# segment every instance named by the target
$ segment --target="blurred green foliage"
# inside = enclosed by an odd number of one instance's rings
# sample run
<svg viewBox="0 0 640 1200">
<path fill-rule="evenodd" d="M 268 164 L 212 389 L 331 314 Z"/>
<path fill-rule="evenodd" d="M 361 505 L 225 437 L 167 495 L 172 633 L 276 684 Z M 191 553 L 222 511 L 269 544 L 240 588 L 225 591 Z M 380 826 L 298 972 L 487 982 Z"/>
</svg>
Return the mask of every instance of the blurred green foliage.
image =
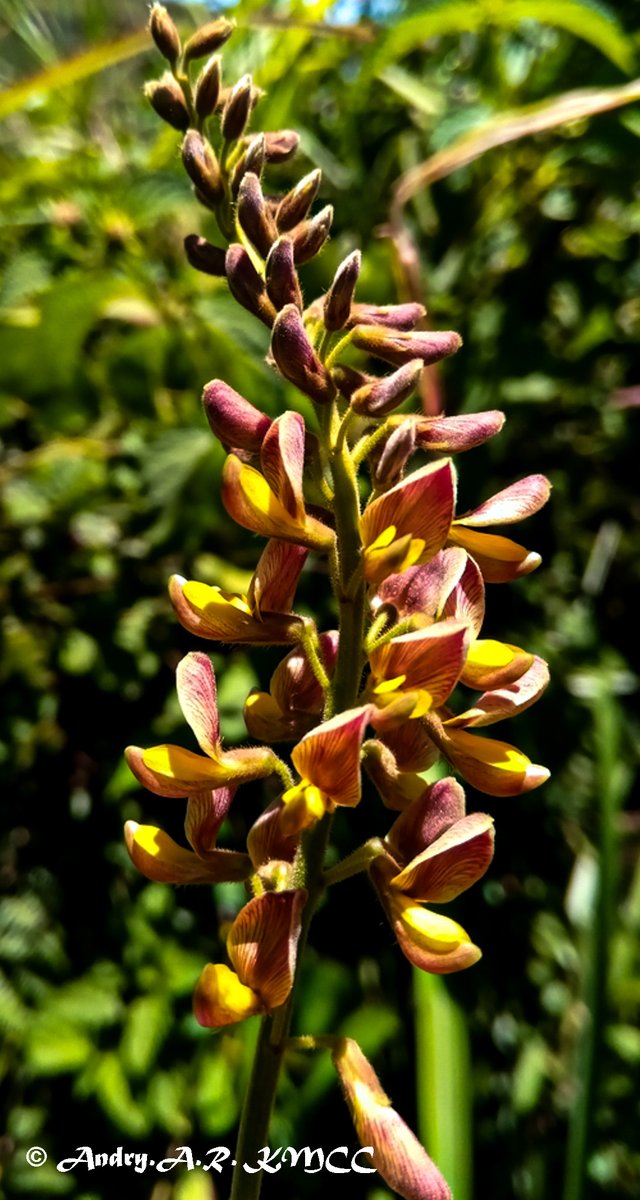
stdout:
<svg viewBox="0 0 640 1200">
<path fill-rule="evenodd" d="M 5 836 L 0 864 L 0 1025 L 6 1183 L 11 1194 L 95 1197 L 104 1185 L 51 1165 L 80 1144 L 143 1149 L 159 1159 L 177 1144 L 232 1144 L 255 1030 L 251 1022 L 214 1037 L 194 1023 L 189 994 L 203 962 L 215 956 L 242 897 L 233 887 L 176 891 L 137 878 L 121 844 L 125 818 L 154 820 L 180 837 L 181 807 L 141 793 L 120 760 L 124 744 L 184 736 L 173 688 L 173 669 L 191 642 L 171 616 L 164 585 L 173 571 L 233 588 L 255 562 L 256 544 L 226 518 L 216 495 L 222 455 L 204 425 L 198 399 L 203 383 L 218 374 L 272 414 L 284 406 L 282 384 L 264 364 L 267 335 L 229 301 L 224 283 L 195 274 L 183 262 L 182 237 L 209 228 L 179 169 L 175 134 L 160 125 L 141 97 L 141 83 L 160 71 L 154 53 L 137 53 L 145 12 L 134 0 L 1 5 L 0 190 L 0 342 L 2 685 L 0 760 Z M 497 815 L 497 856 L 487 881 L 458 903 L 459 917 L 485 951 L 482 964 L 446 985 L 468 1020 L 473 1076 L 463 1054 L 428 1055 L 437 1078 L 417 1077 L 418 1089 L 439 1096 L 437 1073 L 453 1061 L 474 1098 L 475 1196 L 534 1200 L 564 1196 L 636 1196 L 640 1187 L 640 858 L 640 821 L 630 797 L 638 757 L 636 599 L 640 581 L 637 418 L 640 252 L 637 104 L 493 150 L 415 197 L 405 216 L 420 253 L 419 280 L 434 326 L 459 328 L 466 344 L 436 382 L 449 413 L 502 406 L 510 418 L 500 439 L 460 461 L 463 509 L 525 472 L 545 471 L 555 484 L 552 503 L 523 536 L 546 556 L 539 574 L 516 586 L 489 590 L 488 629 L 546 656 L 554 679 L 546 699 L 519 720 L 518 743 L 555 773 L 545 790 L 513 801 L 468 800 Z M 389 303 L 406 285 L 385 232 L 392 186 L 401 174 L 495 115 L 577 88 L 620 86 L 634 69 L 639 43 L 636 5 L 582 0 L 359 4 L 242 1 L 233 8 L 241 27 L 224 56 L 230 78 L 250 69 L 266 92 L 257 122 L 301 129 L 303 153 L 272 180 L 282 190 L 311 163 L 324 169 L 323 199 L 337 206 L 333 240 L 305 277 L 308 297 L 326 288 L 341 257 L 356 244 L 366 248 L 360 298 Z M 347 1031 L 373 1056 L 399 1109 L 416 1123 L 411 980 L 361 879 L 345 884 L 318 918 L 302 985 L 298 1032 Z M 300 1056 L 283 1080 L 272 1145 L 334 1145 L 354 1140 L 327 1062 Z M 224 733 L 229 741 L 243 738 L 242 702 L 251 685 L 266 682 L 278 656 L 215 650 Z M 223 834 L 238 846 L 263 801 L 248 788 Z M 205 1200 L 214 1194 L 203 1175 L 173 1185 L 176 1200 Z M 38 1171 L 25 1165 L 24 1148 L 44 1145 L 51 1161 Z M 306 1198 L 323 1194 L 323 1176 L 303 1176 L 294 1184 Z M 302 600 L 316 604 L 322 581 L 308 572 Z M 152 1195 L 153 1179 L 141 1175 L 136 1194 Z M 282 1195 L 276 1175 L 264 1195 Z M 591 1106 L 581 1125 L 580 1096 Z"/>
</svg>

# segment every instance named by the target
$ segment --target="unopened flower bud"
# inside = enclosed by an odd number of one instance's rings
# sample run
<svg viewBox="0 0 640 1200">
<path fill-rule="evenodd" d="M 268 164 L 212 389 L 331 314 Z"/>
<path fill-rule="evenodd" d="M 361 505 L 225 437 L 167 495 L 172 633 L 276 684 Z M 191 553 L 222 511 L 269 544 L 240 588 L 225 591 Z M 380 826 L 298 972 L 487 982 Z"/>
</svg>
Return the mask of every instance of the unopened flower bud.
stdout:
<svg viewBox="0 0 640 1200">
<path fill-rule="evenodd" d="M 260 182 L 257 176 L 249 171 L 242 179 L 238 193 L 237 210 L 237 220 L 247 237 L 265 259 L 278 235 L 275 223 L 265 202 Z"/>
<path fill-rule="evenodd" d="M 332 378 L 339 392 L 345 399 L 350 400 L 355 392 L 362 389 L 370 383 L 375 382 L 375 378 L 365 373 L 345 364 L 339 363 L 332 367 L 331 372 Z"/>
<path fill-rule="evenodd" d="M 293 304 L 302 312 L 303 300 L 297 273 L 294 264 L 293 245 L 290 239 L 286 237 L 281 237 L 272 246 L 266 261 L 266 284 L 268 295 L 278 311 L 288 304 Z"/>
<path fill-rule="evenodd" d="M 359 251 L 354 251 L 339 266 L 325 300 L 323 317 L 325 328 L 330 332 L 336 332 L 345 326 L 349 317 L 354 294 L 361 267 L 361 255 Z"/>
<path fill-rule="evenodd" d="M 451 1200 L 451 1192 L 443 1177 L 413 1133 L 394 1109 L 375 1072 L 355 1041 L 349 1038 L 339 1038 L 331 1055 L 340 1079 L 344 1093 L 361 1145 L 369 1149 L 376 1169 L 391 1189 L 406 1200 Z"/>
<path fill-rule="evenodd" d="M 242 135 L 248 121 L 254 102 L 254 92 L 251 75 L 246 74 L 232 88 L 225 105 L 221 120 L 221 129 L 223 137 L 227 142 L 234 141 Z"/>
<path fill-rule="evenodd" d="M 227 250 L 225 266 L 229 288 L 233 296 L 242 306 L 262 320 L 267 326 L 271 327 L 277 312 L 268 296 L 264 282 L 258 273 L 245 249 L 241 245 L 234 243 Z"/>
<path fill-rule="evenodd" d="M 235 165 L 231 177 L 231 191 L 233 198 L 237 198 L 242 179 L 250 171 L 260 179 L 265 165 L 264 142 L 264 134 L 261 134 L 251 140 L 245 151 Z M 269 201 L 265 198 L 269 214 L 273 215 Z"/>
<path fill-rule="evenodd" d="M 186 43 L 183 56 L 185 65 L 194 60 L 205 57 L 214 53 L 227 41 L 234 31 L 236 25 L 235 21 L 224 18 L 218 18 L 204 25 L 192 35 Z"/>
<path fill-rule="evenodd" d="M 202 398 L 204 410 L 213 433 L 225 447 L 238 448 L 253 452 L 258 452 L 265 436 L 272 424 L 272 419 L 257 409 L 248 401 L 222 380 L 216 379 L 207 384 L 204 389 Z"/>
<path fill-rule="evenodd" d="M 386 415 L 406 400 L 414 391 L 418 383 L 423 366 L 423 359 L 415 358 L 402 366 L 390 375 L 367 382 L 364 386 L 358 388 L 351 396 L 351 408 L 360 415 L 381 417 Z"/>
<path fill-rule="evenodd" d="M 301 179 L 295 187 L 283 197 L 279 204 L 276 214 L 276 222 L 281 232 L 286 232 L 292 229 L 306 218 L 319 190 L 322 174 L 320 170 L 316 169 Z"/>
<path fill-rule="evenodd" d="M 218 104 L 221 84 L 221 56 L 214 55 L 207 62 L 196 80 L 194 91 L 194 105 L 196 113 L 201 120 L 205 120 L 213 114 Z"/>
<path fill-rule="evenodd" d="M 351 315 L 353 324 L 376 325 L 398 330 L 407 331 L 412 330 L 418 322 L 426 316 L 426 310 L 422 304 L 415 302 L 406 302 L 401 304 L 382 306 L 357 303 L 353 306 Z"/>
<path fill-rule="evenodd" d="M 203 273 L 223 278 L 226 274 L 225 261 L 225 251 L 221 248 L 214 245 L 205 238 L 195 234 L 191 234 L 184 238 L 184 246 L 187 259 L 190 265 Z"/>
<path fill-rule="evenodd" d="M 178 61 L 181 51 L 181 41 L 176 27 L 167 10 L 163 5 L 154 3 L 151 9 L 149 23 L 149 29 L 152 37 L 160 53 L 173 65 Z"/>
<path fill-rule="evenodd" d="M 389 436 L 375 468 L 374 477 L 375 486 L 378 491 L 385 491 L 394 486 L 401 478 L 408 460 L 414 452 L 416 443 L 415 423 L 409 419 L 396 428 Z"/>
<path fill-rule="evenodd" d="M 198 131 L 191 129 L 186 135 L 182 145 L 182 161 L 188 175 L 200 194 L 207 202 L 215 205 L 223 198 L 224 190 L 219 165 L 213 150 L 206 140 Z"/>
<path fill-rule="evenodd" d="M 333 218 L 333 207 L 329 205 L 324 208 L 310 220 L 302 223 L 291 234 L 294 245 L 294 257 L 296 264 L 301 264 L 310 260 L 321 250 L 328 238 Z"/>
<path fill-rule="evenodd" d="M 310 342 L 299 311 L 293 304 L 288 304 L 277 316 L 274 322 L 271 346 L 273 357 L 282 375 L 318 404 L 327 403 L 335 397 L 335 386 L 327 369 L 317 356 Z"/>
<path fill-rule="evenodd" d="M 179 84 L 170 73 L 166 72 L 159 80 L 147 83 L 144 88 L 144 93 L 157 114 L 172 127 L 182 132 L 187 130 L 190 122 L 189 114 L 184 96 Z"/>
<path fill-rule="evenodd" d="M 300 140 L 299 134 L 291 129 L 274 132 L 266 132 L 265 137 L 265 148 L 266 160 L 271 164 L 277 164 L 288 160 L 296 153 Z"/>
<path fill-rule="evenodd" d="M 357 325 L 353 331 L 352 342 L 355 347 L 394 365 L 400 366 L 419 358 L 426 364 L 432 364 L 456 352 L 462 343 L 460 335 L 453 331 L 395 332 L 383 326 Z"/>
</svg>

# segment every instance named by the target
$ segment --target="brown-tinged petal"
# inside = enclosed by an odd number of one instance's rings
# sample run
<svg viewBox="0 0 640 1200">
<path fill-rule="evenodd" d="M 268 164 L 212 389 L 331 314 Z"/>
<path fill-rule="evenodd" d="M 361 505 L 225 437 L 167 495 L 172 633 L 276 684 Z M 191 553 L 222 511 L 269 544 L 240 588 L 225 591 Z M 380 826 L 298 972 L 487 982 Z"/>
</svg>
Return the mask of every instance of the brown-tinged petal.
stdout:
<svg viewBox="0 0 640 1200">
<path fill-rule="evenodd" d="M 521 794 L 542 785 L 549 778 L 549 771 L 544 767 L 531 763 L 527 756 L 510 744 L 480 736 L 440 723 L 434 715 L 428 714 L 425 721 L 431 735 L 443 754 L 469 783 L 483 793 L 496 796 L 512 796 Z"/>
<path fill-rule="evenodd" d="M 248 465 L 243 463 L 234 455 L 228 455 L 223 472 L 221 494 L 223 503 L 230 516 L 240 525 L 266 537 L 290 541 L 318 550 L 327 550 L 334 544 L 335 534 L 319 520 L 308 515 L 302 523 L 295 519 L 272 490 L 262 474 Z"/>
<path fill-rule="evenodd" d="M 426 909 L 391 886 L 391 880 L 396 873 L 392 862 L 380 855 L 371 864 L 369 872 L 379 897 L 402 951 L 411 963 L 422 970 L 437 974 L 448 974 L 472 966 L 481 956 L 481 950 L 470 941 L 467 933 L 458 923 L 443 915 Z"/>
<path fill-rule="evenodd" d="M 474 813 L 460 819 L 417 855 L 390 881 L 391 885 L 414 900 L 435 903 L 444 903 L 454 899 L 483 876 L 491 863 L 494 843 L 493 818 L 484 813 Z"/>
<path fill-rule="evenodd" d="M 478 507 L 457 519 L 471 527 L 484 527 L 500 524 L 511 523 L 527 518 L 540 510 L 549 498 L 551 487 L 548 478 L 538 473 L 523 478 L 494 495 Z"/>
<path fill-rule="evenodd" d="M 169 582 L 170 599 L 180 622 L 189 632 L 206 639 L 239 644 L 245 643 L 271 645 L 287 644 L 300 640 L 303 624 L 302 619 L 292 614 L 286 614 L 265 612 L 259 616 L 254 615 L 247 600 L 243 597 L 197 581 L 188 581 L 179 576 L 172 576 Z"/>
<path fill-rule="evenodd" d="M 362 741 L 370 713 L 370 706 L 366 705 L 342 713 L 312 730 L 297 744 L 292 753 L 292 761 L 301 778 L 316 787 L 336 805 L 356 806 L 361 795 L 360 758 Z"/>
<path fill-rule="evenodd" d="M 454 825 L 465 817 L 465 795 L 461 786 L 453 778 L 449 777 L 423 788 L 419 798 L 396 819 L 387 836 L 386 840 L 399 861 L 407 863 Z"/>
<path fill-rule="evenodd" d="M 306 395 L 316 402 L 322 404 L 331 401 L 337 392 L 329 373 L 316 354 L 310 341 L 298 309 L 293 303 L 285 306 L 278 314 L 274 322 L 271 345 L 273 357 L 282 375 Z"/>
<path fill-rule="evenodd" d="M 383 495 L 368 504 L 361 519 L 361 528 L 364 547 L 370 547 L 388 528 L 393 528 L 397 539 L 406 535 L 423 540 L 424 545 L 422 561 L 426 561 L 442 549 L 449 533 L 455 502 L 455 477 L 451 460 L 443 460 L 431 464 L 413 473 Z"/>
<path fill-rule="evenodd" d="M 467 651 L 469 635 L 467 627 L 464 623 L 447 620 L 417 631 L 397 637 L 371 652 L 369 658 L 373 675 L 376 682 L 371 692 L 378 704 L 387 693 L 386 683 L 398 679 L 398 689 L 404 692 L 423 691 L 429 694 L 432 707 L 438 707 L 448 698 L 463 669 Z"/>
<path fill-rule="evenodd" d="M 384 603 L 393 605 L 399 617 L 423 615 L 429 621 L 438 620 L 442 615 L 465 619 L 466 613 L 451 612 L 447 603 L 461 579 L 470 560 L 461 548 L 451 548 L 438 552 L 427 564 L 409 568 L 400 574 L 390 576 L 379 586 L 373 604 L 375 609 Z M 478 568 L 473 564 L 474 571 L 479 575 Z M 483 579 L 479 576 L 481 588 Z"/>
<path fill-rule="evenodd" d="M 310 665 L 304 647 L 300 645 L 290 652 L 277 667 L 272 676 L 270 683 L 270 692 L 283 712 L 292 711 L 321 713 L 324 702 L 324 693 Z M 333 674 L 338 648 L 338 631 L 326 631 L 319 636 L 319 646 L 320 656 L 329 677 Z"/>
<path fill-rule="evenodd" d="M 283 833 L 281 819 L 283 805 L 279 799 L 272 802 L 260 815 L 251 827 L 247 837 L 247 849 L 256 870 L 267 865 L 272 861 L 293 862 L 299 839 L 294 836 L 287 836 Z"/>
<path fill-rule="evenodd" d="M 525 548 L 511 540 L 498 535 L 481 533 L 462 524 L 454 522 L 451 527 L 449 538 L 450 543 L 463 547 L 476 561 L 486 582 L 509 582 L 530 573 L 540 565 L 541 559 L 540 555 Z"/>
<path fill-rule="evenodd" d="M 261 464 L 263 473 L 269 485 L 290 515 L 298 522 L 304 523 L 305 513 L 303 490 L 303 480 L 305 437 L 305 425 L 303 417 L 297 412 L 287 411 L 274 421 L 264 438 L 261 451 Z"/>
<path fill-rule="evenodd" d="M 278 1007 L 286 1001 L 291 990 L 295 970 L 297 945 L 299 939 L 301 915 L 308 894 L 303 889 L 292 891 L 268 892 L 251 900 L 240 912 L 233 923 L 227 939 L 228 954 L 240 980 L 259 995 L 265 1007 L 270 1010 Z"/>
<path fill-rule="evenodd" d="M 215 757 L 219 751 L 220 737 L 216 682 L 213 667 L 208 656 L 200 652 L 193 652 L 186 655 L 179 663 L 176 672 L 176 684 L 179 702 L 183 714 L 204 753 Z"/>
<path fill-rule="evenodd" d="M 548 685 L 549 675 L 547 664 L 540 657 L 534 657 L 532 665 L 527 672 L 514 682 L 506 686 L 487 692 L 476 701 L 471 708 L 460 714 L 450 718 L 445 722 L 446 728 L 476 728 L 489 725 L 516 715 L 535 703 Z"/>
<path fill-rule="evenodd" d="M 191 129 L 186 133 L 182 146 L 182 162 L 189 177 L 205 200 L 215 205 L 224 197 L 224 187 L 218 161 L 212 147 L 199 131 Z"/>
<path fill-rule="evenodd" d="M 418 416 L 414 417 L 416 429 L 416 443 L 421 450 L 450 454 L 459 453 L 477 447 L 499 433 L 505 423 L 505 415 L 499 410 L 488 411 L 451 417 L 436 417 Z"/>
<path fill-rule="evenodd" d="M 437 750 L 420 721 L 407 721 L 401 725 L 383 732 L 381 736 L 386 744 L 392 751 L 396 759 L 400 771 L 424 772 L 435 762 L 438 756 Z M 373 712 L 371 722 L 377 729 L 379 714 Z"/>
<path fill-rule="evenodd" d="M 189 796 L 185 821 L 185 833 L 192 848 L 201 858 L 205 858 L 214 848 L 219 830 L 228 813 L 235 794 L 235 788 L 225 787 L 214 791 L 208 790 Z"/>
<path fill-rule="evenodd" d="M 263 613 L 291 613 L 294 598 L 301 572 L 309 552 L 305 547 L 271 538 L 262 552 L 250 584 L 247 599 L 252 612 L 257 616 Z"/>
<path fill-rule="evenodd" d="M 184 49 L 184 64 L 212 54 L 224 44 L 236 29 L 236 21 L 220 17 L 201 26 L 188 40 Z"/>
<path fill-rule="evenodd" d="M 153 881 L 174 884 L 191 884 L 242 881 L 252 873 L 252 863 L 247 854 L 224 850 L 214 850 L 205 861 L 192 851 L 181 846 L 160 829 L 149 825 L 141 825 L 132 820 L 125 824 L 125 839 L 128 852 L 132 861 L 141 874 Z"/>
<path fill-rule="evenodd" d="M 403 811 L 412 805 L 424 791 L 424 780 L 416 773 L 400 771 L 393 753 L 389 747 L 379 740 L 368 740 L 363 745 L 363 764 L 366 771 L 380 795 L 386 807 L 394 811 Z M 418 722 L 407 722 L 416 726 Z"/>
<path fill-rule="evenodd" d="M 257 97 L 250 74 L 246 74 L 238 80 L 229 93 L 221 117 L 221 129 L 224 140 L 228 142 L 234 141 L 242 135 Z"/>
<path fill-rule="evenodd" d="M 336 1039 L 332 1056 L 354 1124 L 361 1145 L 370 1151 L 375 1168 L 393 1192 L 407 1200 L 451 1200 L 451 1192 L 443 1177 L 415 1136 L 396 1111 L 385 1093 L 375 1072 L 355 1041 L 349 1038 Z"/>
<path fill-rule="evenodd" d="M 295 227 L 290 234 L 294 248 L 294 260 L 297 265 L 305 263 L 319 253 L 328 239 L 333 219 L 334 211 L 332 205 L 327 205 L 312 218 L 304 221 Z"/>
<path fill-rule="evenodd" d="M 449 592 L 444 602 L 441 615 L 445 617 L 450 617 L 467 622 L 473 635 L 477 638 L 483 625 L 485 613 L 485 591 L 482 573 L 476 562 L 461 548 L 453 547 L 443 553 L 448 554 L 465 554 L 465 564 L 462 573 Z"/>
<path fill-rule="evenodd" d="M 415 436 L 413 424 L 409 421 L 405 421 L 394 430 L 388 437 L 373 470 L 373 481 L 378 492 L 387 491 L 402 479 L 406 465 L 414 453 L 415 447 Z"/>
<path fill-rule="evenodd" d="M 125 753 L 129 767 L 141 783 L 156 794 L 177 798 L 186 797 L 207 789 L 216 789 L 266 777 L 273 773 L 275 756 L 268 747 L 244 748 L 220 754 L 215 760 L 195 754 L 178 746 L 164 744 L 143 750 L 130 746 Z"/>
<path fill-rule="evenodd" d="M 189 128 L 190 118 L 183 92 L 178 83 L 170 72 L 165 72 L 159 80 L 149 81 L 144 87 L 144 94 L 157 114 L 177 131 L 184 132 Z"/>
<path fill-rule="evenodd" d="M 213 433 L 227 448 L 240 448 L 255 454 L 259 451 L 265 437 L 273 423 L 271 419 L 259 410 L 222 380 L 215 379 L 205 386 L 202 397 L 204 410 Z"/>
<path fill-rule="evenodd" d="M 265 1011 L 263 1003 L 258 995 L 252 989 L 241 983 L 237 975 L 225 964 L 207 964 L 203 970 L 196 986 L 193 999 L 193 1009 L 196 1019 L 201 1026 L 208 1028 L 217 1028 L 236 1023 L 249 1017 Z"/>
<path fill-rule="evenodd" d="M 354 327 L 351 340 L 354 346 L 395 366 L 400 366 L 420 357 L 425 365 L 435 363 L 456 352 L 462 344 L 461 336 L 453 331 L 438 331 L 410 332 L 396 331 L 381 325 L 366 325 L 360 324 Z"/>
<path fill-rule="evenodd" d="M 290 159 L 297 151 L 300 141 L 300 136 L 295 130 L 280 130 L 265 132 L 265 152 L 267 161 L 271 164 L 279 164 Z"/>
<path fill-rule="evenodd" d="M 461 680 L 463 684 L 476 690 L 492 689 L 508 685 L 523 676 L 530 668 L 534 660 L 534 656 L 516 646 L 489 639 L 476 639 L 469 648 Z"/>
</svg>

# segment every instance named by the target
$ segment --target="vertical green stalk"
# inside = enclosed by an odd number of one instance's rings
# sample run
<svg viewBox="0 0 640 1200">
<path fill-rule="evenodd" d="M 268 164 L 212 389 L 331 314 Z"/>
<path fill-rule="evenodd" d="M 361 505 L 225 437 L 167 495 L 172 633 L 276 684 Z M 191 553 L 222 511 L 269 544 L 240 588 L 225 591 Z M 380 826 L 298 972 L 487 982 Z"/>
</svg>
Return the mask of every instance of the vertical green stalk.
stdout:
<svg viewBox="0 0 640 1200">
<path fill-rule="evenodd" d="M 616 704 L 601 686 L 592 704 L 596 766 L 596 783 L 599 799 L 598 858 L 598 879 L 592 924 L 586 938 L 583 957 L 584 973 L 584 1003 L 587 1016 L 576 1056 L 576 1100 L 570 1117 L 563 1200 L 585 1200 L 589 1194 L 588 1163 L 593 1141 L 593 1128 L 599 1082 L 599 1069 L 605 1024 L 609 967 L 609 949 L 615 921 L 616 861 L 617 843 L 616 820 L 622 795 L 619 767 L 620 720 Z"/>
<path fill-rule="evenodd" d="M 472 1090 L 468 1028 L 464 1013 L 449 994 L 445 983 L 440 977 L 413 969 L 417 1070 L 418 1127 L 421 1140 L 449 1183 L 456 1200 L 472 1200 Z"/>
</svg>

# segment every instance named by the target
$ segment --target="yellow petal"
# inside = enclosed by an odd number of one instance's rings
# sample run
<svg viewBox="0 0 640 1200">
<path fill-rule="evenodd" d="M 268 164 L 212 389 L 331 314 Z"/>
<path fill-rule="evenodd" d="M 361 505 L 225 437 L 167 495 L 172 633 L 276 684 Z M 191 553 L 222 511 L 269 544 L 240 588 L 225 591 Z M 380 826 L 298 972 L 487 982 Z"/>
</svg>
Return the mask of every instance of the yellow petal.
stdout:
<svg viewBox="0 0 640 1200">
<path fill-rule="evenodd" d="M 265 1010 L 261 1000 L 253 990 L 241 983 L 237 975 L 226 964 L 207 964 L 202 973 L 196 987 L 193 1000 L 194 1014 L 199 1024 L 205 1027 L 220 1027 L 240 1021 Z"/>
</svg>

